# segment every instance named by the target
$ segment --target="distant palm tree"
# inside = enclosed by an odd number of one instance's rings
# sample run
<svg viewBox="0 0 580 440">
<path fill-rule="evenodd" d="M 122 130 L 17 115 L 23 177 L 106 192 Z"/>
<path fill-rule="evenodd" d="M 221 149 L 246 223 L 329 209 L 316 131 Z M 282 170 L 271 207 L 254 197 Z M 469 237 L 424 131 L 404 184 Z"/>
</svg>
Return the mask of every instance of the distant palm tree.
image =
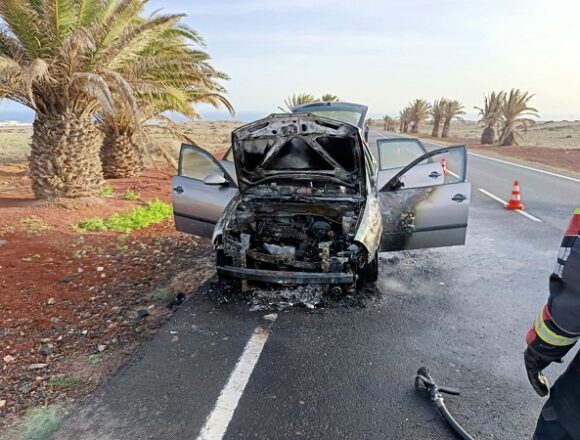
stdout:
<svg viewBox="0 0 580 440">
<path fill-rule="evenodd" d="M 385 115 L 383 118 L 383 125 L 384 131 L 394 131 L 395 129 L 395 119 L 388 115 Z"/>
<path fill-rule="evenodd" d="M 538 110 L 530 106 L 529 103 L 534 96 L 528 92 L 524 92 L 518 89 L 512 89 L 506 96 L 502 108 L 503 126 L 499 141 L 499 144 L 503 146 L 517 145 L 517 137 L 521 137 L 527 130 L 529 126 L 535 124 L 535 120 L 528 117 L 539 117 Z"/>
<path fill-rule="evenodd" d="M 495 128 L 502 119 L 502 111 L 506 95 L 504 91 L 496 92 L 495 91 L 484 97 L 484 107 L 475 107 L 478 112 L 480 117 L 479 121 L 484 127 L 480 141 L 482 145 L 492 145 L 495 141 Z"/>
<path fill-rule="evenodd" d="M 443 138 L 448 138 L 452 120 L 463 120 L 461 116 L 465 115 L 464 106 L 457 100 L 447 100 L 443 108 L 443 119 L 444 121 L 441 136 Z"/>
<path fill-rule="evenodd" d="M 442 98 L 439 100 L 435 100 L 430 111 L 430 115 L 432 116 L 433 129 L 432 130 L 432 137 L 439 137 L 439 132 L 440 126 L 444 116 L 444 108 L 447 102 L 446 98 Z"/>
<path fill-rule="evenodd" d="M 431 109 L 431 105 L 427 101 L 423 99 L 416 99 L 409 104 L 409 110 L 411 118 L 412 126 L 411 133 L 418 133 L 420 126 L 428 119 L 429 113 Z"/>
<path fill-rule="evenodd" d="M 335 95 L 329 94 L 325 94 L 321 96 L 320 101 L 325 102 L 338 102 L 339 100 L 339 98 Z"/>
<path fill-rule="evenodd" d="M 413 119 L 412 113 L 410 107 L 407 106 L 402 110 L 399 113 L 400 126 L 399 129 L 400 132 L 407 133 L 409 129 L 409 126 Z"/>
<path fill-rule="evenodd" d="M 283 112 L 291 112 L 296 106 L 318 102 L 312 94 L 304 93 L 300 94 L 294 94 L 286 99 L 284 101 L 284 107 L 277 107 Z"/>
</svg>

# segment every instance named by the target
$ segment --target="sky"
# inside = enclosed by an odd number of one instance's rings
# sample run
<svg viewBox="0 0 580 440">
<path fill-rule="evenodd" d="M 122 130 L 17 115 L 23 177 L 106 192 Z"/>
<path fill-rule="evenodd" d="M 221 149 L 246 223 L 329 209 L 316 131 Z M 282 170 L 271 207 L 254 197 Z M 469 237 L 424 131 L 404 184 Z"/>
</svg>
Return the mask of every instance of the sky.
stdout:
<svg viewBox="0 0 580 440">
<path fill-rule="evenodd" d="M 424 98 L 430 101 L 442 97 L 455 98 L 463 102 L 470 118 L 475 118 L 474 106 L 481 105 L 484 95 L 492 90 L 520 88 L 536 94 L 532 104 L 539 109 L 542 119 L 580 119 L 580 57 L 578 45 L 580 41 L 580 3 L 575 0 L 436 0 L 229 0 L 201 0 L 189 1 L 149 0 L 149 11 L 161 9 L 165 13 L 186 13 L 185 21 L 203 35 L 214 66 L 228 74 L 231 79 L 225 83 L 239 119 L 251 119 L 275 111 L 289 94 L 307 92 L 316 95 L 332 93 L 347 101 L 368 104 L 372 116 L 394 115 L 413 98 Z M 227 115 L 202 106 L 202 112 L 208 119 L 223 118 Z M 8 111 L 17 112 L 13 104 L 1 103 L 0 118 Z"/>
</svg>

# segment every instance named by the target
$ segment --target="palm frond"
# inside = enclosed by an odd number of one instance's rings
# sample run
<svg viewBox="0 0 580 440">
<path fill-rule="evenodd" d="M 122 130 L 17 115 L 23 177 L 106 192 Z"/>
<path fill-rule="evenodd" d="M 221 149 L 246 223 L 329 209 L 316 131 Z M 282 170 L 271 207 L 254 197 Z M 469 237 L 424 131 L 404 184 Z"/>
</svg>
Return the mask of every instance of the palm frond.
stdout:
<svg viewBox="0 0 580 440">
<path fill-rule="evenodd" d="M 31 58 L 41 57 L 42 43 L 43 38 L 41 28 L 39 16 L 30 3 L 20 0 L 2 0 L 0 3 L 0 16 L 5 22 L 12 33 L 22 46 L 31 56 Z"/>
<path fill-rule="evenodd" d="M 106 81 L 99 75 L 95 73 L 85 73 L 77 72 L 72 75 L 69 85 L 69 89 L 77 89 L 91 97 L 95 98 L 100 104 L 104 112 L 112 114 L 115 110 L 114 101 L 110 88 Z"/>
</svg>

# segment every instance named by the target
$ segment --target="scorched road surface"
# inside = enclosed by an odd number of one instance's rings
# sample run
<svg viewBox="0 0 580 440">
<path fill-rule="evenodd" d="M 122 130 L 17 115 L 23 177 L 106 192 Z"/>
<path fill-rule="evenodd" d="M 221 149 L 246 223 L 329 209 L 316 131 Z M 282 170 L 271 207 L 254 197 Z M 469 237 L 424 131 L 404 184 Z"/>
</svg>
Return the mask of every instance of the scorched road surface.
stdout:
<svg viewBox="0 0 580 440">
<path fill-rule="evenodd" d="M 539 205 L 542 223 L 503 209 L 499 203 L 476 189 L 487 182 L 475 182 L 467 246 L 381 255 L 377 296 L 365 300 L 365 308 L 330 307 L 319 310 L 294 309 L 278 312 L 276 320 L 266 312 L 250 312 L 245 304 L 218 305 L 208 295 L 216 286 L 211 282 L 201 288 L 160 332 L 120 373 L 70 415 L 54 439 L 301 439 L 453 439 L 429 402 L 413 390 L 413 375 L 420 366 L 427 365 L 439 383 L 461 388 L 463 396 L 447 398 L 449 409 L 477 439 L 529 439 L 543 401 L 536 396 L 526 380 L 522 362 L 525 333 L 547 296 L 547 279 L 553 267 L 565 223 L 570 214 L 565 203 L 556 200 L 557 208 L 550 212 L 550 198 Z M 481 161 L 472 166 L 472 173 L 494 173 Z M 546 373 L 554 379 L 565 366 L 551 366 Z M 570 181 L 573 192 L 567 198 L 579 198 L 580 184 Z"/>
</svg>

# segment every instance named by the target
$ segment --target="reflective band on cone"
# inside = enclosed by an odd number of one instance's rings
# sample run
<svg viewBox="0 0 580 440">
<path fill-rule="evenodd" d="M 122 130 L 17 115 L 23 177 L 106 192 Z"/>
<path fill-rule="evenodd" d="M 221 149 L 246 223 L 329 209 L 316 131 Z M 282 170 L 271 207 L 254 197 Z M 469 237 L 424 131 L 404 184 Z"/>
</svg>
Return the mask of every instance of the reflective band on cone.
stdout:
<svg viewBox="0 0 580 440">
<path fill-rule="evenodd" d="M 514 183 L 514 188 L 513 188 L 511 197 L 509 201 L 505 206 L 506 209 L 513 210 L 524 210 L 525 206 L 521 203 L 521 194 L 520 190 L 519 183 L 520 182 L 516 181 Z"/>
</svg>

